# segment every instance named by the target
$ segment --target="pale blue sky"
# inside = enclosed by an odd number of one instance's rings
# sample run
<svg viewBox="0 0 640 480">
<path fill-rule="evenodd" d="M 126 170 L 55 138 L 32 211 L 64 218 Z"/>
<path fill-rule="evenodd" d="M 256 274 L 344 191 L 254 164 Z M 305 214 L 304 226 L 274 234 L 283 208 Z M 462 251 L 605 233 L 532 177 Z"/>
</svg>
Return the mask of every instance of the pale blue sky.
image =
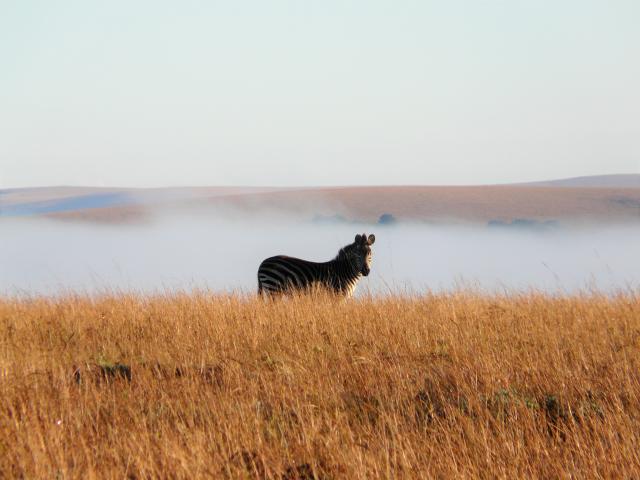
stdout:
<svg viewBox="0 0 640 480">
<path fill-rule="evenodd" d="M 596 174 L 640 172 L 640 8 L 638 0 L 594 0 L 300 1 L 58 1 L 4 0 L 0 4 L 0 187 L 63 184 L 141 186 L 184 185 L 309 185 L 498 183 Z"/>
</svg>

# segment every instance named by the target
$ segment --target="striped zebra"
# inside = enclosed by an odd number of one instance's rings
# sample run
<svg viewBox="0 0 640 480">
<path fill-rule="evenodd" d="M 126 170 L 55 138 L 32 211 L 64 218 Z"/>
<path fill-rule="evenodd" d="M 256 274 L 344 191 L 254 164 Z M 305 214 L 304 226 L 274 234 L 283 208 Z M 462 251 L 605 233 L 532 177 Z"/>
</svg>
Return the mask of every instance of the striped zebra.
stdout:
<svg viewBox="0 0 640 480">
<path fill-rule="evenodd" d="M 268 258 L 261 263 L 258 270 L 258 294 L 285 293 L 300 290 L 306 290 L 317 286 L 321 286 L 346 297 L 351 297 L 360 278 L 369 274 L 372 260 L 371 246 L 375 241 L 375 235 L 357 234 L 354 242 L 340 249 L 336 257 L 332 261 L 318 263 L 281 255 Z"/>
</svg>

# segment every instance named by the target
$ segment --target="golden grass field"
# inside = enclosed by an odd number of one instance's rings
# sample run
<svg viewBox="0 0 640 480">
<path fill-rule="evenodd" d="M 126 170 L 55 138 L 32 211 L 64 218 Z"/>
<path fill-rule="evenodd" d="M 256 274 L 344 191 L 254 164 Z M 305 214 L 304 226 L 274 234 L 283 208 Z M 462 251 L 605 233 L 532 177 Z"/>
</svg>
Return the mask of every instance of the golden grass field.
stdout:
<svg viewBox="0 0 640 480">
<path fill-rule="evenodd" d="M 632 292 L 613 297 L 594 294 L 558 298 L 535 293 L 492 296 L 466 292 L 410 297 L 382 297 L 341 301 L 320 295 L 264 302 L 251 296 L 223 296 L 199 292 L 161 296 L 112 295 L 22 299 L 0 298 L 0 478 L 356 478 L 639 478 L 640 472 L 640 297 Z"/>
</svg>

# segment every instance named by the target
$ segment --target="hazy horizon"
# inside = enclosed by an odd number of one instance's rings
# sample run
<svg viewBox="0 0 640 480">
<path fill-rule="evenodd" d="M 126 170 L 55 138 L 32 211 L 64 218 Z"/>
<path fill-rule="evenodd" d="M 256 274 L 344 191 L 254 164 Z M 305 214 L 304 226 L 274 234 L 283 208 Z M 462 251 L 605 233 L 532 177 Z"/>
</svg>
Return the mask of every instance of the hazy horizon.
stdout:
<svg viewBox="0 0 640 480">
<path fill-rule="evenodd" d="M 41 188 L 80 188 L 113 189 L 177 189 L 200 188 L 237 188 L 258 189 L 262 188 L 275 189 L 297 189 L 332 188 L 387 187 L 457 187 L 489 186 L 542 184 L 552 182 L 558 182 L 596 178 L 607 178 L 640 176 L 640 173 L 632 172 L 625 173 L 615 173 L 599 175 L 580 175 L 571 177 L 551 178 L 544 178 L 520 182 L 453 184 L 420 184 L 416 183 L 392 184 L 370 184 L 362 185 L 340 184 L 295 185 L 281 186 L 269 184 L 255 185 L 235 184 L 231 185 L 223 184 L 167 184 L 155 186 L 135 186 L 111 185 L 93 185 L 49 184 L 13 187 L 2 187 L 0 190 L 36 189 Z"/>
</svg>

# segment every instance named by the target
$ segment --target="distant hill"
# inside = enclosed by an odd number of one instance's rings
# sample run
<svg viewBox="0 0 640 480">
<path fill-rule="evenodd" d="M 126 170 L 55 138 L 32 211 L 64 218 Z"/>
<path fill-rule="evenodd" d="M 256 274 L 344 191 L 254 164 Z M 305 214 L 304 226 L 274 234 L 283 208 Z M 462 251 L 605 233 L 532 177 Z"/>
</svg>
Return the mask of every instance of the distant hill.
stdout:
<svg viewBox="0 0 640 480">
<path fill-rule="evenodd" d="M 91 211 L 98 209 L 111 209 L 115 207 L 123 208 L 148 206 L 157 207 L 204 198 L 214 198 L 218 196 L 228 196 L 272 192 L 279 189 L 267 187 L 181 187 L 151 188 L 145 189 L 137 188 L 77 187 L 56 186 L 0 190 L 0 217 L 26 216 Z"/>
<path fill-rule="evenodd" d="M 63 187 L 0 190 L 0 217 L 17 217 L 40 216 L 70 221 L 113 222 L 140 222 L 158 215 L 173 214 L 181 215 L 202 214 L 210 218 L 222 216 L 253 216 L 263 219 L 278 215 L 313 221 L 319 224 L 335 222 L 378 222 L 382 218 L 393 218 L 394 222 L 412 221 L 436 223 L 473 223 L 497 226 L 546 225 L 593 222 L 602 223 L 640 223 L 640 175 L 612 175 L 580 178 L 525 184 L 480 186 L 399 186 L 296 188 L 250 187 L 197 187 L 142 189 Z"/>
<path fill-rule="evenodd" d="M 604 188 L 640 188 L 640 174 L 619 174 L 615 175 L 588 176 L 537 182 L 528 183 L 522 185 L 537 186 L 575 187 Z"/>
</svg>

